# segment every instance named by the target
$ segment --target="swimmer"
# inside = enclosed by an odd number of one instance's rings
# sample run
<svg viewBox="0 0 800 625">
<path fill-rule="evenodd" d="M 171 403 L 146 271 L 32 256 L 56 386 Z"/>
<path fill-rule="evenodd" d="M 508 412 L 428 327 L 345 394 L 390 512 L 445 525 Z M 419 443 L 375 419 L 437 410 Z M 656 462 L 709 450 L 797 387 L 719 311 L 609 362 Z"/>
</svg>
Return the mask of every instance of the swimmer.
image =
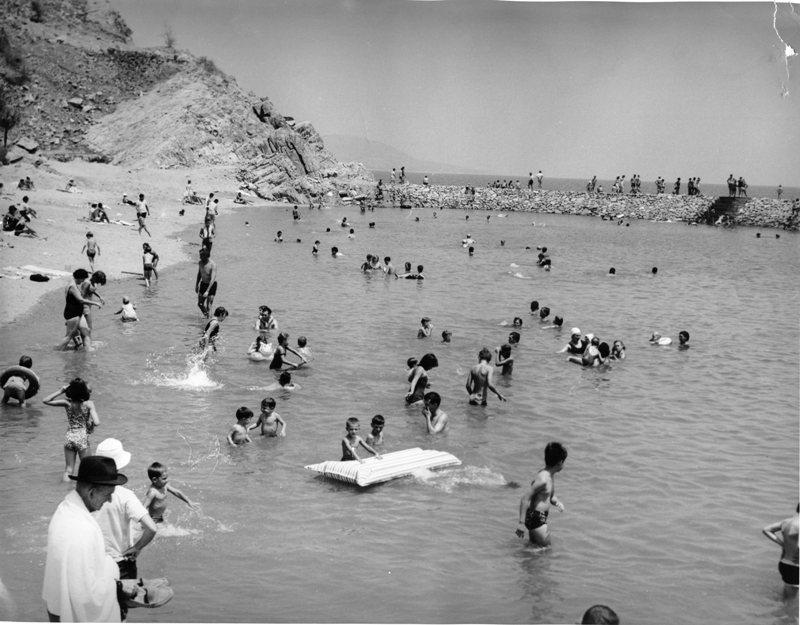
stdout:
<svg viewBox="0 0 800 625">
<path fill-rule="evenodd" d="M 422 413 L 425 418 L 427 431 L 430 434 L 435 434 L 441 432 L 447 427 L 448 421 L 448 415 L 440 409 L 441 399 L 440 395 L 435 392 L 429 392 L 424 395 L 424 406 Z"/>
<path fill-rule="evenodd" d="M 270 307 L 266 305 L 260 305 L 258 315 L 253 328 L 265 337 L 268 337 L 271 331 L 278 331 L 279 329 L 276 319 L 272 315 L 272 311 Z"/>
<path fill-rule="evenodd" d="M 523 324 L 523 322 L 521 318 L 519 317 L 515 317 L 513 320 L 513 326 L 516 327 L 521 327 Z"/>
<path fill-rule="evenodd" d="M 355 460 L 362 464 L 364 462 L 358 455 L 356 450 L 359 446 L 364 448 L 378 459 L 381 459 L 380 453 L 374 449 L 363 439 L 358 434 L 360 427 L 359 419 L 352 417 L 347 419 L 346 424 L 347 435 L 342 439 L 342 461 L 351 461 Z"/>
<path fill-rule="evenodd" d="M 552 325 L 544 326 L 540 329 L 556 329 L 560 330 L 563 324 L 563 318 L 559 316 L 554 317 Z"/>
<path fill-rule="evenodd" d="M 253 412 L 246 407 L 242 406 L 236 412 L 237 423 L 233 425 L 227 437 L 227 441 L 230 445 L 237 446 L 247 443 L 252 442 L 247 432 L 249 428 L 250 422 L 253 416 Z"/>
<path fill-rule="evenodd" d="M 567 449 L 558 442 L 549 442 L 545 448 L 545 467 L 539 471 L 530 486 L 521 497 L 519 507 L 519 522 L 515 533 L 520 538 L 524 537 L 525 529 L 528 529 L 530 542 L 539 547 L 546 547 L 550 545 L 550 535 L 547 521 L 550 507 L 554 505 L 559 511 L 564 512 L 564 505 L 555 497 L 554 475 L 562 470 L 567 456 Z"/>
<path fill-rule="evenodd" d="M 509 333 L 508 339 L 508 343 L 512 345 L 512 346 L 518 344 L 520 341 L 521 336 L 519 332 L 513 331 Z"/>
<path fill-rule="evenodd" d="M 3 393 L 2 404 L 7 404 L 12 399 L 16 400 L 21 408 L 26 407 L 27 392 L 32 382 L 38 388 L 38 377 L 31 371 L 35 379 L 30 379 L 17 375 L 10 375 L 5 382 L 3 386 Z M 22 355 L 18 362 L 18 366 L 31 369 L 33 360 L 30 356 Z"/>
<path fill-rule="evenodd" d="M 449 343 L 451 342 L 452 332 L 448 330 L 444 330 L 442 333 L 442 343 Z"/>
<path fill-rule="evenodd" d="M 610 359 L 615 360 L 625 360 L 626 356 L 624 343 L 620 340 L 615 340 L 612 345 Z"/>
<path fill-rule="evenodd" d="M 299 336 L 297 340 L 297 351 L 307 362 L 311 360 L 313 356 L 309 347 L 307 347 L 307 338 L 304 336 Z"/>
<path fill-rule="evenodd" d="M 367 435 L 366 442 L 371 445 L 376 446 L 383 445 L 384 441 L 383 432 L 385 424 L 385 420 L 383 416 L 377 413 L 371 420 L 371 432 Z"/>
<path fill-rule="evenodd" d="M 138 321 L 138 316 L 136 312 L 136 306 L 129 301 L 131 300 L 127 297 L 122 297 L 122 307 L 117 311 L 113 314 L 121 314 L 121 320 L 124 322 L 131 322 Z"/>
<path fill-rule="evenodd" d="M 343 254 L 339 252 L 338 247 L 334 246 L 331 249 L 331 256 L 334 258 L 338 258 L 343 257 Z"/>
<path fill-rule="evenodd" d="M 649 342 L 654 345 L 664 346 L 668 346 L 672 344 L 672 339 L 668 337 L 663 337 L 658 333 L 653 333 L 650 338 Z"/>
<path fill-rule="evenodd" d="M 279 243 L 283 242 L 283 234 L 281 230 L 277 231 L 276 236 L 274 240 L 275 242 L 279 242 Z"/>
<path fill-rule="evenodd" d="M 281 390 L 292 391 L 301 388 L 296 384 L 291 381 L 291 373 L 287 371 L 284 371 L 279 375 L 278 382 Z"/>
<path fill-rule="evenodd" d="M 219 332 L 221 322 L 225 320 L 229 313 L 224 307 L 217 307 L 212 318 L 207 323 L 204 329 L 204 333 L 200 340 L 199 346 L 203 350 L 203 359 L 207 356 L 210 351 L 216 351 L 216 339 Z"/>
<path fill-rule="evenodd" d="M 417 338 L 423 338 L 430 337 L 432 332 L 433 326 L 429 317 L 423 317 L 421 320 L 421 329 L 420 327 L 417 334 Z"/>
<path fill-rule="evenodd" d="M 579 354 L 583 354 L 589 344 L 588 340 L 583 339 L 580 329 L 574 326 L 571 330 L 571 338 L 567 345 L 566 345 L 556 353 L 567 353 L 576 355 Z"/>
<path fill-rule="evenodd" d="M 273 437 L 285 437 L 286 433 L 286 423 L 280 415 L 275 411 L 276 405 L 276 400 L 271 397 L 262 399 L 261 406 L 261 412 L 256 422 L 252 425 L 248 426 L 248 431 L 260 427 L 262 436 Z"/>
<path fill-rule="evenodd" d="M 550 311 L 549 307 L 545 307 L 540 308 L 542 309 L 539 312 L 539 318 L 540 322 L 546 322 L 548 317 L 549 317 Z"/>
<path fill-rule="evenodd" d="M 216 282 L 217 268 L 216 263 L 210 259 L 210 251 L 206 248 L 201 248 L 199 252 L 200 258 L 196 280 L 195 291 L 198 296 L 197 305 L 206 318 L 208 317 L 217 289 L 217 280 Z"/>
<path fill-rule="evenodd" d="M 265 336 L 259 334 L 251 344 L 247 352 L 251 359 L 264 360 L 273 350 L 272 345 Z"/>
<path fill-rule="evenodd" d="M 512 353 L 512 348 L 510 344 L 506 343 L 496 349 L 497 357 L 496 365 L 503 368 L 501 370 L 502 375 L 510 375 L 513 371 L 514 359 Z"/>
<path fill-rule="evenodd" d="M 292 348 L 288 346 L 288 333 L 283 332 L 278 335 L 278 344 L 275 349 L 271 363 L 269 368 L 273 370 L 280 370 L 285 366 L 291 369 L 298 368 L 307 362 L 303 356 Z M 300 358 L 301 362 L 295 364 L 284 360 L 288 351 Z"/>
<path fill-rule="evenodd" d="M 387 277 L 393 275 L 396 277 L 396 272 L 394 267 L 391 262 L 391 258 L 387 255 L 384 259 L 383 271 Z"/>
<path fill-rule="evenodd" d="M 479 362 L 471 368 L 466 384 L 466 389 L 469 395 L 469 404 L 487 406 L 487 400 L 488 390 L 494 392 L 501 401 L 506 401 L 506 398 L 496 389 L 492 383 L 492 378 L 494 367 L 490 364 L 492 355 L 488 348 L 484 347 L 480 351 L 478 356 Z"/>
<path fill-rule="evenodd" d="M 147 468 L 147 473 L 151 483 L 146 493 L 143 504 L 154 523 L 163 523 L 167 505 L 166 495 L 169 493 L 186 503 L 189 508 L 196 511 L 198 509 L 198 505 L 194 503 L 181 491 L 169 485 L 168 484 L 168 474 L 167 467 L 158 462 L 154 462 Z"/>
<path fill-rule="evenodd" d="M 539 309 L 539 302 L 535 300 L 530 302 L 530 314 L 532 315 L 536 314 Z"/>
<path fill-rule="evenodd" d="M 312 249 L 312 255 L 316 257 L 318 255 L 319 251 L 320 241 L 318 241 L 318 240 L 314 242 Z"/>
<path fill-rule="evenodd" d="M 798 504 L 795 515 L 766 526 L 762 531 L 765 536 L 780 546 L 782 550 L 778 568 L 785 585 L 798 588 L 798 568 L 799 564 L 798 549 L 798 532 L 800 525 L 800 504 Z"/>
<path fill-rule="evenodd" d="M 680 331 L 678 336 L 679 340 L 679 349 L 682 350 L 689 349 L 690 345 L 688 343 L 690 336 L 689 332 L 685 330 Z"/>
<path fill-rule="evenodd" d="M 413 274 L 409 274 L 405 275 L 405 279 L 424 280 L 425 277 L 423 273 L 423 265 L 417 265 L 417 272 Z"/>
</svg>

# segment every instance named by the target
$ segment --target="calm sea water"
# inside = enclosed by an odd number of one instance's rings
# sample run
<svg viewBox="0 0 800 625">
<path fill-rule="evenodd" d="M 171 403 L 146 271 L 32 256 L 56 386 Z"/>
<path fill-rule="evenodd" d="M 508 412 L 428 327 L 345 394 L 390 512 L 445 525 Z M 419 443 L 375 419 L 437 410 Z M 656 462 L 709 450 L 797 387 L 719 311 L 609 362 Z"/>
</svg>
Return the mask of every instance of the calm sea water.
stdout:
<svg viewBox="0 0 800 625">
<path fill-rule="evenodd" d="M 459 174 L 447 173 L 433 174 L 427 173 L 431 184 L 484 187 L 498 180 L 502 182 L 507 180 L 518 181 L 523 189 L 527 189 L 528 177 L 527 173 L 511 175 L 489 174 Z M 543 181 L 543 189 L 548 190 L 583 192 L 591 175 L 585 179 L 571 178 L 555 178 L 546 175 Z M 715 182 L 700 180 L 701 193 L 706 196 L 728 196 L 728 190 L 726 180 Z M 749 197 L 766 198 L 777 198 L 777 186 L 749 185 L 748 190 Z M 782 199 L 790 201 L 800 196 L 800 187 L 784 185 Z M 656 194 L 655 180 L 642 180 L 641 193 Z M 407 172 L 407 181 L 421 185 L 426 172 Z M 391 171 L 386 170 L 372 170 L 376 179 L 383 179 L 384 183 L 389 183 Z M 606 193 L 610 193 L 614 181 L 610 179 L 598 179 L 598 184 L 602 185 Z M 672 176 L 666 182 L 667 193 L 672 193 L 676 177 Z M 690 176 L 682 176 L 681 194 L 686 194 L 687 190 L 686 184 Z M 628 182 L 630 175 L 626 175 L 624 191 L 628 192 L 630 188 Z"/>
<path fill-rule="evenodd" d="M 61 293 L 52 294 L 23 319 L 0 330 L 4 363 L 14 365 L 20 353 L 29 353 L 43 382 L 42 394 L 26 409 L 1 408 L 0 505 L 0 620 L 44 620 L 40 596 L 48 520 L 69 487 L 61 483 L 65 411 L 41 405 L 40 398 L 78 374 L 92 383 L 101 423 L 92 440 L 117 436 L 134 455 L 126 471 L 137 494 L 146 491 L 146 468 L 154 459 L 168 464 L 172 483 L 203 507 L 197 515 L 173 497 L 167 513 L 169 525 L 139 559 L 145 577 L 169 576 L 177 595 L 162 609 L 130 612 L 130 621 L 575 623 L 590 604 L 608 603 L 630 624 L 797 623 L 797 600 L 785 600 L 777 566 L 780 551 L 760 534 L 762 526 L 792 514 L 798 500 L 798 270 L 798 234 L 728 230 L 638 221 L 627 227 L 579 216 L 538 215 L 507 214 L 440 212 L 382 209 L 362 215 L 354 207 L 306 211 L 298 224 L 285 209 L 249 208 L 219 218 L 213 256 L 219 264 L 218 303 L 232 312 L 221 331 L 220 349 L 202 370 L 187 360 L 204 324 L 195 306 L 193 261 L 167 269 L 150 290 L 135 278 L 109 284 L 103 292 L 110 304 L 94 314 L 97 353 L 58 353 L 53 348 L 63 331 Z M 387 451 L 418 446 L 452 452 L 463 461 L 460 467 L 363 489 L 317 477 L 303 465 L 338 457 L 346 417 L 358 416 L 364 431 L 375 413 L 386 416 Z M 570 456 L 555 482 L 567 511 L 551 513 L 552 549 L 538 553 L 514 536 L 521 490 L 542 466 L 543 447 L 552 439 L 565 443 Z M 293 376 L 300 388 L 288 394 L 264 390 L 275 381 L 265 364 L 246 359 L 257 306 L 270 304 L 293 346 L 305 334 L 316 359 Z M 505 342 L 513 316 L 525 318 L 513 376 L 497 381 L 508 403 L 491 398 L 487 408 L 468 406 L 463 382 L 480 349 Z M 429 377 L 452 421 L 447 434 L 429 437 L 418 408 L 405 406 L 405 360 L 432 351 L 440 361 Z M 232 449 L 224 443 L 238 406 L 254 409 L 271 394 L 288 424 L 287 436 Z M 575 325 L 606 340 L 624 339 L 628 360 L 603 370 L 584 370 L 556 354 Z M 428 280 L 420 283 L 359 273 L 360 262 L 371 252 L 424 266 Z M 534 298 L 565 319 L 563 333 L 544 329 L 527 313 Z M 691 350 L 653 347 L 647 341 L 654 330 L 675 339 L 682 328 L 691 332 Z M 142 321 L 124 325 L 112 314 L 124 294 L 134 299 Z M 554 270 L 545 273 L 535 266 L 535 245 L 549 247 Z M 434 339 L 415 338 L 421 316 L 432 317 Z M 473 258 L 459 244 L 468 232 L 478 241 Z M 344 215 L 355 225 L 355 240 L 337 224 Z M 309 253 L 316 238 L 323 243 L 318 259 Z M 328 251 L 335 244 L 346 256 L 334 261 Z M 440 343 L 444 328 L 453 331 L 452 344 Z M 276 230 L 283 230 L 286 243 L 273 243 Z"/>
</svg>

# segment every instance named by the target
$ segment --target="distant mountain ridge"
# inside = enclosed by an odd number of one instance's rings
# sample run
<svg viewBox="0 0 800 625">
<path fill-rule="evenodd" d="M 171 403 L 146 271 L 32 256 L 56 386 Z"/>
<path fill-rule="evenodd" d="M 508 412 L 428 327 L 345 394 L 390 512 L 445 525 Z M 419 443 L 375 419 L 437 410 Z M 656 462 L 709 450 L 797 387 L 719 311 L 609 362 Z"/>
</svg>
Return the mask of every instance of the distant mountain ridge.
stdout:
<svg viewBox="0 0 800 625">
<path fill-rule="evenodd" d="M 420 160 L 387 144 L 361 137 L 350 135 L 331 134 L 323 136 L 325 146 L 339 158 L 344 161 L 361 162 L 368 170 L 390 170 L 394 168 L 398 169 L 403 166 L 410 172 L 428 173 L 430 174 L 453 173 L 474 174 L 481 173 L 476 170 L 456 165 L 432 161 Z"/>
</svg>

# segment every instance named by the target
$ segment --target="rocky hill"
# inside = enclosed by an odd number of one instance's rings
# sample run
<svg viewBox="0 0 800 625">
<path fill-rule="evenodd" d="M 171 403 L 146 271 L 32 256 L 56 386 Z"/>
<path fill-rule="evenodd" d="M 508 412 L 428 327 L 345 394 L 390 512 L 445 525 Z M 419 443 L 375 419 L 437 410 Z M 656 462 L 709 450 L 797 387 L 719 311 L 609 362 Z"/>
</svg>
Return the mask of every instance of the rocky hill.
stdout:
<svg viewBox="0 0 800 625">
<path fill-rule="evenodd" d="M 239 179 L 262 198 L 298 201 L 334 190 L 371 186 L 372 176 L 362 165 L 338 163 L 310 122 L 299 122 L 277 111 L 268 99 L 243 91 L 232 77 L 224 74 L 209 59 L 167 47 L 141 50 L 132 45 L 130 28 L 105 0 L 3 0 L 3 20 L 0 24 L 0 127 L 8 128 L 7 147 L 2 155 L 7 162 L 45 157 L 66 160 L 80 158 L 132 167 L 189 168 L 222 165 L 239 165 Z"/>
</svg>

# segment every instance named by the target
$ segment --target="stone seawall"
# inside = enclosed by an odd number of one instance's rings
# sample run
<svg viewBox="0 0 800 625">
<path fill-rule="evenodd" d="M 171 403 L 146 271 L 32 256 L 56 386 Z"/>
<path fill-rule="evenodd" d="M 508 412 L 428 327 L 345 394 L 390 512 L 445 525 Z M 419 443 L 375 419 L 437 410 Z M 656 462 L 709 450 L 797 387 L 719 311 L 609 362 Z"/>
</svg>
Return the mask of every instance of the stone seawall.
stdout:
<svg viewBox="0 0 800 625">
<path fill-rule="evenodd" d="M 384 202 L 389 205 L 413 208 L 490 210 L 602 216 L 608 218 L 646 219 L 664 221 L 704 222 L 707 211 L 715 201 L 716 197 L 661 194 L 657 195 L 591 194 L 584 192 L 545 190 L 532 191 L 511 189 L 475 188 L 475 196 L 465 193 L 465 188 L 445 185 L 390 184 L 384 186 Z M 738 212 L 735 218 L 736 225 L 797 229 L 798 221 L 797 209 L 792 210 L 792 201 L 752 197 Z"/>
</svg>

